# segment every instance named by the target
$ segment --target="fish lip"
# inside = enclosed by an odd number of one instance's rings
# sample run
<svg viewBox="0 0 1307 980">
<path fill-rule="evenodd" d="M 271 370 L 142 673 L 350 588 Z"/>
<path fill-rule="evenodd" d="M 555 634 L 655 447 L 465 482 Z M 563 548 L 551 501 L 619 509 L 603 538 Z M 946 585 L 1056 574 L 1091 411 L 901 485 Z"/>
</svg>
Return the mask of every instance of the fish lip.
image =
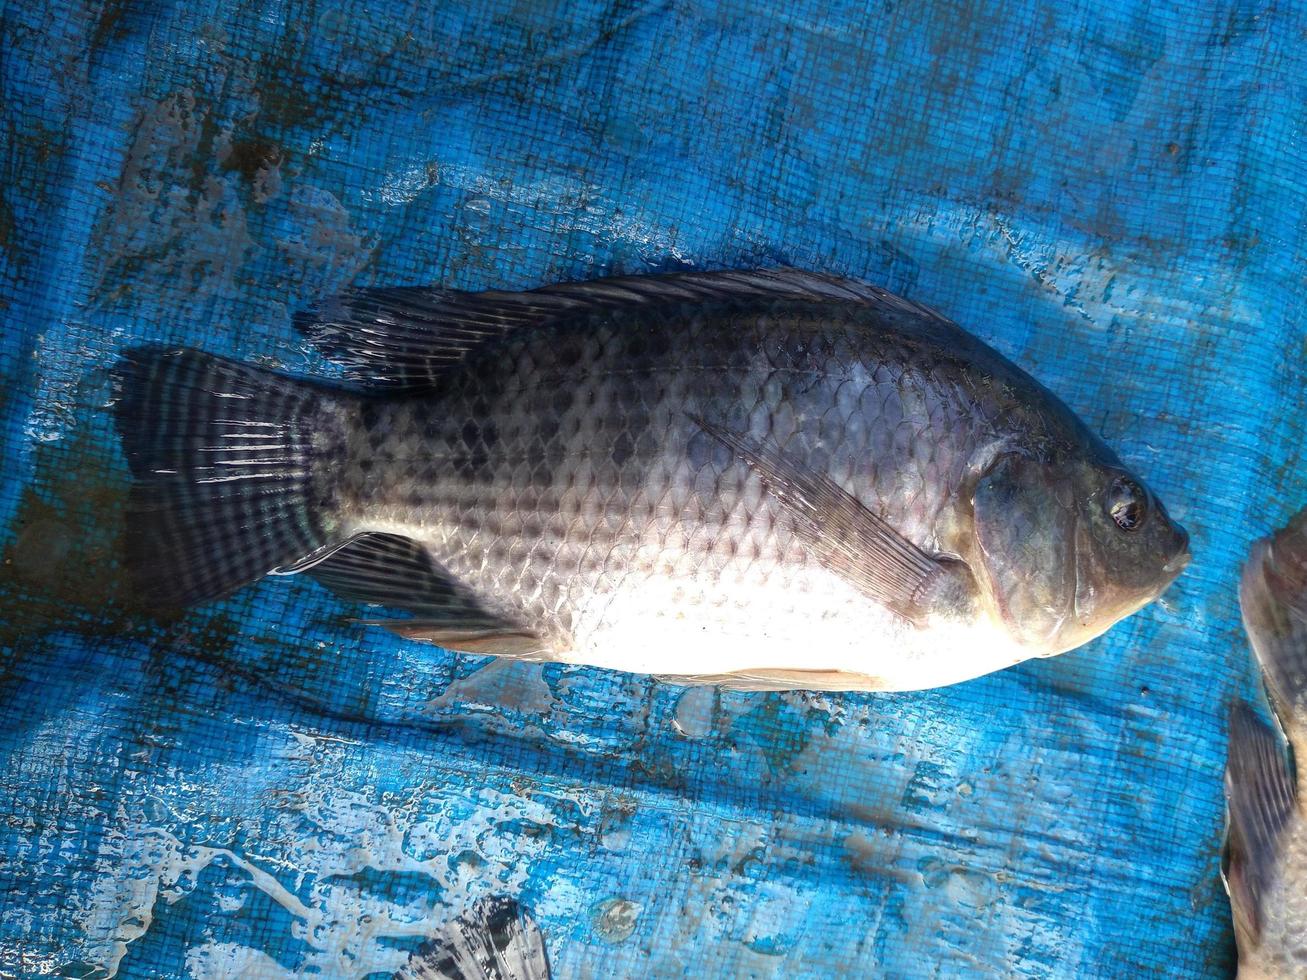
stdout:
<svg viewBox="0 0 1307 980">
<path fill-rule="evenodd" d="M 1188 539 L 1186 535 L 1178 551 L 1162 568 L 1162 572 L 1173 580 L 1189 565 L 1192 559 L 1192 554 L 1188 546 Z"/>
<path fill-rule="evenodd" d="M 1167 564 L 1163 566 L 1163 572 L 1169 574 L 1177 574 L 1187 567 L 1191 561 L 1192 556 L 1187 550 L 1171 559 Z"/>
</svg>

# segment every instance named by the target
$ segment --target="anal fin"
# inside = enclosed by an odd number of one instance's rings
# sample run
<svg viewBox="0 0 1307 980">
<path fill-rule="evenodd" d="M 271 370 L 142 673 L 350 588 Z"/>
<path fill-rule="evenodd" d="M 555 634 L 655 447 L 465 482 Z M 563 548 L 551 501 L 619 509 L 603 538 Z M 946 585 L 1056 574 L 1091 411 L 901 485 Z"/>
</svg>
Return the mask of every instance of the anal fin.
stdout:
<svg viewBox="0 0 1307 980">
<path fill-rule="evenodd" d="M 426 547 L 412 538 L 386 533 L 369 533 L 358 536 L 308 568 L 305 572 L 342 597 L 410 613 L 415 618 L 364 620 L 370 625 L 380 625 L 404 637 L 436 643 L 450 650 L 521 658 L 533 653 L 544 654 L 545 646 L 537 635 L 487 608 L 472 591 L 456 579 L 434 559 Z"/>
<path fill-rule="evenodd" d="M 548 647 L 537 634 L 505 624 L 479 629 L 466 629 L 438 620 L 411 619 L 368 621 L 372 625 L 381 625 L 400 636 L 432 643 L 451 651 L 526 661 L 549 661 L 555 659 Z"/>
</svg>

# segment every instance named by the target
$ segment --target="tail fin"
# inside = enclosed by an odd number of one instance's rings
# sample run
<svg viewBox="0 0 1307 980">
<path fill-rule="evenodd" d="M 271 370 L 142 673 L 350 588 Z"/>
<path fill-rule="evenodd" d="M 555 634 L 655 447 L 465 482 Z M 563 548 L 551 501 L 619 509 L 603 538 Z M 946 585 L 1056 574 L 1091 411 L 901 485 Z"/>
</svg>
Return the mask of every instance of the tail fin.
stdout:
<svg viewBox="0 0 1307 980">
<path fill-rule="evenodd" d="M 128 351 L 115 369 L 116 424 L 135 481 L 129 502 L 126 565 L 138 597 L 152 606 L 179 607 L 218 598 L 328 544 L 332 529 L 316 446 L 331 438 L 330 394 L 310 384 L 194 350 L 142 348 Z"/>
<path fill-rule="evenodd" d="M 496 897 L 483 900 L 446 926 L 413 954 L 406 965 L 394 975 L 394 980 L 549 980 L 551 975 L 542 935 L 538 927 L 512 898 Z"/>
</svg>

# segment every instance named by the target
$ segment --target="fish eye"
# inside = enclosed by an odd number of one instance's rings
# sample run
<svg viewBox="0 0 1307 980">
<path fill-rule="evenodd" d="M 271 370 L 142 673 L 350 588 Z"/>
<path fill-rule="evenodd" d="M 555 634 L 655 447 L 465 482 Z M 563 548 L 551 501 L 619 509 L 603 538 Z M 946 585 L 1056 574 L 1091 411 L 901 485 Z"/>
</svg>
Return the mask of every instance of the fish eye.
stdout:
<svg viewBox="0 0 1307 980">
<path fill-rule="evenodd" d="M 1126 477 L 1118 477 L 1113 482 L 1106 495 L 1105 506 L 1112 519 L 1121 530 L 1129 532 L 1138 529 L 1147 517 L 1147 498 L 1142 488 L 1132 480 Z"/>
</svg>

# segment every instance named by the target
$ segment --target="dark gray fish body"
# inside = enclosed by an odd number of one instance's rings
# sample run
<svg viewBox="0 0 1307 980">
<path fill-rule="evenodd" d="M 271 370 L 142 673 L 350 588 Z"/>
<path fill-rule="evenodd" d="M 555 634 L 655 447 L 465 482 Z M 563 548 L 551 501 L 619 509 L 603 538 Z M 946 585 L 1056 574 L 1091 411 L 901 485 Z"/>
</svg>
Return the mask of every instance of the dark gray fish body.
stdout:
<svg viewBox="0 0 1307 980">
<path fill-rule="evenodd" d="M 309 570 L 344 594 L 411 610 L 415 618 L 395 627 L 456 649 L 553 659 L 747 686 L 906 689 L 948 683 L 1079 645 L 1156 596 L 1188 560 L 1183 531 L 1071 412 L 1025 373 L 939 315 L 865 284 L 783 270 L 599 281 L 521 294 L 459 294 L 403 289 L 353 293 L 304 320 L 309 336 L 371 390 L 360 396 L 298 393 L 295 463 L 302 511 L 275 566 Z M 189 586 L 175 570 L 152 583 L 183 603 L 216 593 L 212 580 Z M 244 368 L 218 361 L 209 387 L 255 386 Z M 124 387 L 159 388 L 158 362 L 137 358 Z M 160 451 L 142 448 L 124 439 L 146 485 Z M 247 426 L 230 435 L 255 450 L 267 444 Z"/>
<path fill-rule="evenodd" d="M 1239 976 L 1245 980 L 1256 980 L 1307 975 L 1307 821 L 1302 808 L 1303 783 L 1302 760 L 1307 759 L 1307 511 L 1302 511 L 1282 530 L 1254 544 L 1241 581 L 1240 600 L 1244 623 L 1276 718 L 1292 752 L 1287 758 L 1282 734 L 1261 720 L 1251 706 L 1238 702 L 1231 712 L 1226 777 L 1228 830 L 1224 872 L 1230 895 L 1239 954 Z"/>
</svg>

